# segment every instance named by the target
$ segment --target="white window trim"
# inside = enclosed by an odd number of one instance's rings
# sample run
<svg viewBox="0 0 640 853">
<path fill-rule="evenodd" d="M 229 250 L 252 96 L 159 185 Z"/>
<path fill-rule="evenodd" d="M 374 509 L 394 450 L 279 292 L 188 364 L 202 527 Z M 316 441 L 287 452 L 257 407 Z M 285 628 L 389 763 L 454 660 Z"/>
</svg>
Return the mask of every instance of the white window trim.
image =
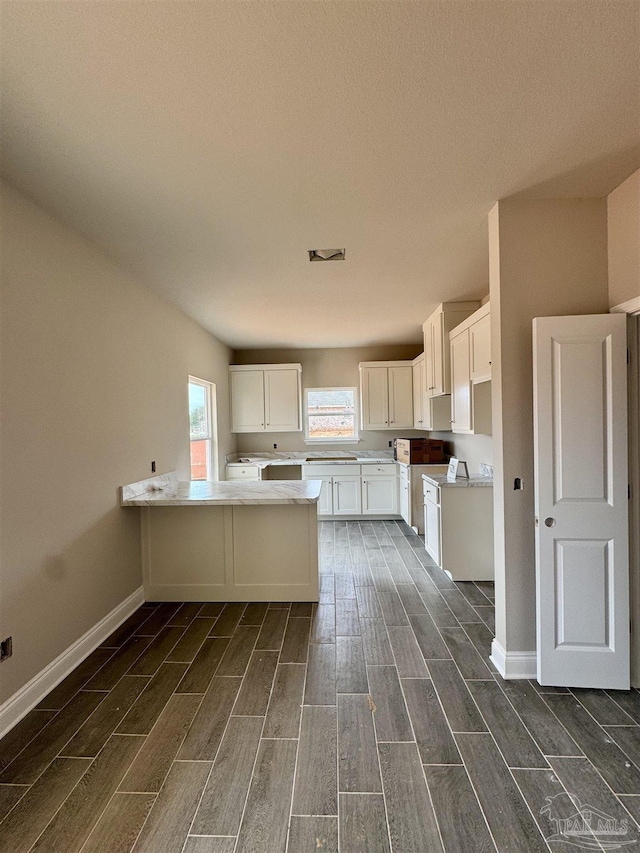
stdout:
<svg viewBox="0 0 640 853">
<path fill-rule="evenodd" d="M 206 393 L 206 404 L 208 411 L 209 435 L 199 439 L 191 439 L 189 427 L 189 448 L 190 450 L 192 441 L 199 441 L 204 440 L 208 442 L 207 447 L 207 468 L 208 476 L 207 480 L 197 480 L 192 482 L 209 482 L 218 480 L 218 471 L 217 448 L 218 444 L 217 425 L 217 415 L 216 386 L 214 383 L 189 375 L 188 380 L 188 385 L 193 384 L 204 388 Z"/>
<path fill-rule="evenodd" d="M 333 386 L 331 387 L 316 387 L 304 389 L 304 443 L 310 445 L 327 444 L 325 445 L 339 444 L 343 445 L 348 444 L 354 445 L 360 443 L 359 430 L 359 396 L 357 386 Z M 347 437 L 319 438 L 309 438 L 308 397 L 309 391 L 341 391 L 343 390 L 352 391 L 354 396 L 354 421 L 355 435 Z"/>
</svg>

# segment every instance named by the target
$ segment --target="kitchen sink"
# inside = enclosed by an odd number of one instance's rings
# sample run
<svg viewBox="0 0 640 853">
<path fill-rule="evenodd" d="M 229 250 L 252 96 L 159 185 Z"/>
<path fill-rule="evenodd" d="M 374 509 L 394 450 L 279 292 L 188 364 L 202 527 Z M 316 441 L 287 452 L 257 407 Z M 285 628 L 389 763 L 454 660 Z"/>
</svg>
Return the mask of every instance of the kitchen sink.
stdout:
<svg viewBox="0 0 640 853">
<path fill-rule="evenodd" d="M 353 456 L 329 457 L 324 456 L 320 457 L 315 457 L 306 457 L 305 462 L 332 462 L 353 461 L 357 461 L 357 457 Z"/>
</svg>

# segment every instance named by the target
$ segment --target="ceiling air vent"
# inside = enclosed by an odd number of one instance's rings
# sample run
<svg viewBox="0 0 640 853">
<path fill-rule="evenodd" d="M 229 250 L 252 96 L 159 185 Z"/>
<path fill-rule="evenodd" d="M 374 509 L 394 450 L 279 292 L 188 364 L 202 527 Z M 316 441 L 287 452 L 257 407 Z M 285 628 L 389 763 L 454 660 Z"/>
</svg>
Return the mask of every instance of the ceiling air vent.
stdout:
<svg viewBox="0 0 640 853">
<path fill-rule="evenodd" d="M 310 261 L 330 261 L 343 260 L 345 259 L 346 249 L 342 248 L 343 249 L 324 249 L 308 250 L 309 258 Z"/>
</svg>

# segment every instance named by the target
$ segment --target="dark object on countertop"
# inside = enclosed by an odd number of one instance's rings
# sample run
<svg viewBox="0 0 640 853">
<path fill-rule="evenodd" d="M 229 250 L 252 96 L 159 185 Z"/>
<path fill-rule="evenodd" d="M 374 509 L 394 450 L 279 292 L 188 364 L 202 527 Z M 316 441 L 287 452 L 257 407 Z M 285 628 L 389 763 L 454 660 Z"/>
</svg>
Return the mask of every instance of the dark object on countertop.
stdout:
<svg viewBox="0 0 640 853">
<path fill-rule="evenodd" d="M 444 441 L 442 440 L 419 438 L 399 438 L 394 440 L 394 458 L 398 461 L 407 464 L 445 464 L 447 462 L 444 451 Z"/>
</svg>

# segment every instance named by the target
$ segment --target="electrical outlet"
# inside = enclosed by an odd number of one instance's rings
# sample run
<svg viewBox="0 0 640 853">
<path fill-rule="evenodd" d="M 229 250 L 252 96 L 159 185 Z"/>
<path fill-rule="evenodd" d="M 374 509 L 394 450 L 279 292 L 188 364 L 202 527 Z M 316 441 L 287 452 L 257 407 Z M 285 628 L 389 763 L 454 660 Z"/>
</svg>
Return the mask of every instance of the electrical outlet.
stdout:
<svg viewBox="0 0 640 853">
<path fill-rule="evenodd" d="M 8 658 L 12 655 L 12 638 L 11 636 L 3 640 L 0 644 L 0 662 Z"/>
<path fill-rule="evenodd" d="M 154 459 L 151 463 L 151 472 L 154 473 L 156 472 L 156 462 Z"/>
<path fill-rule="evenodd" d="M 390 448 L 394 445 L 393 444 L 392 440 L 389 440 L 388 445 Z"/>
<path fill-rule="evenodd" d="M 277 450 L 277 443 L 274 443 L 273 445 L 273 449 L 276 450 Z"/>
</svg>

